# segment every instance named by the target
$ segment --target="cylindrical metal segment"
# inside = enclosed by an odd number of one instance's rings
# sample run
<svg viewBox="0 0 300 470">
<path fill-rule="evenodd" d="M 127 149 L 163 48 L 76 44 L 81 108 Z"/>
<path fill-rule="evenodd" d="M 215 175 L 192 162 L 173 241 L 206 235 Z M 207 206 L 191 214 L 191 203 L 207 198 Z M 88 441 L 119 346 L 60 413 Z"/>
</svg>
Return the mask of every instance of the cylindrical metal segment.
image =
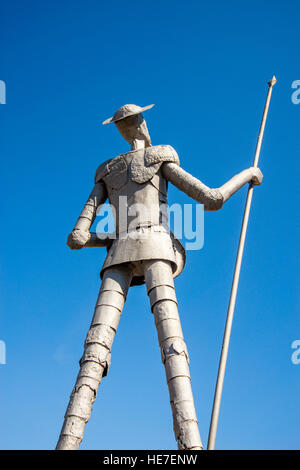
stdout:
<svg viewBox="0 0 300 470">
<path fill-rule="evenodd" d="M 149 289 L 149 293 L 148 293 L 152 311 L 154 306 L 157 302 L 164 300 L 172 301 L 176 303 L 177 303 L 177 300 L 174 288 L 167 285 L 165 286 L 161 286 L 155 287 L 151 289 Z"/>
<path fill-rule="evenodd" d="M 107 269 L 104 273 L 102 285 L 98 297 L 92 322 L 85 341 L 84 353 L 80 361 L 80 370 L 73 390 L 71 395 L 64 422 L 56 449 L 59 450 L 74 450 L 78 448 L 82 439 L 85 426 L 90 417 L 92 406 L 96 398 L 98 387 L 101 381 L 102 377 L 106 375 L 110 364 L 110 352 L 124 303 L 131 280 L 132 276 L 131 269 L 122 266 L 118 273 L 115 268 L 111 269 Z"/>
<path fill-rule="evenodd" d="M 175 292 L 173 285 L 172 269 L 170 263 L 161 261 L 148 261 L 145 265 L 145 277 L 151 306 L 155 319 L 159 343 L 161 348 L 162 360 L 164 364 L 169 391 L 172 411 L 175 437 L 177 441 L 179 449 L 185 449 L 194 450 L 203 448 L 199 432 L 190 379 L 188 352 L 184 340 L 177 308 L 177 302 Z"/>
</svg>

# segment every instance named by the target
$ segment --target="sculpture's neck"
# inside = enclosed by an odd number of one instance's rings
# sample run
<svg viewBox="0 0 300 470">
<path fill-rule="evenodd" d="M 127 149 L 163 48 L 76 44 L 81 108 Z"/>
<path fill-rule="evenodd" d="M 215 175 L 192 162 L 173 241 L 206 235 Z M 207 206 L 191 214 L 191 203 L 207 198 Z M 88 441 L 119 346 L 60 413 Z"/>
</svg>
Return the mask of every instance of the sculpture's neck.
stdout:
<svg viewBox="0 0 300 470">
<path fill-rule="evenodd" d="M 145 140 L 134 139 L 131 144 L 131 150 L 135 150 L 144 149 L 145 147 Z"/>
</svg>

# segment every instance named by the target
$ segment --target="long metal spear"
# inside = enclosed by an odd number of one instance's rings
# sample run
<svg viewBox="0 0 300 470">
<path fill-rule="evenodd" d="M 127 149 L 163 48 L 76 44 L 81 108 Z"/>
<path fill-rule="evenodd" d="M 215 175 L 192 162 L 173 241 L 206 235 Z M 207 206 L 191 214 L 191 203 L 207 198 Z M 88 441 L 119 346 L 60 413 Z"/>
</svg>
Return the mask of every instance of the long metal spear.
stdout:
<svg viewBox="0 0 300 470">
<path fill-rule="evenodd" d="M 253 193 L 253 185 L 251 182 L 249 185 L 240 236 L 238 249 L 231 292 L 223 341 L 216 386 L 212 413 L 210 427 L 208 443 L 208 450 L 213 450 L 215 446 L 215 442 L 220 408 L 223 386 L 225 372 L 228 352 L 231 332 L 234 312 L 239 279 L 240 272 L 244 248 L 246 234 L 249 216 Z M 273 87 L 277 81 L 274 75 L 273 77 L 268 83 L 269 87 L 264 109 L 263 115 L 258 138 L 257 143 L 254 160 L 253 167 L 257 167 L 260 153 L 267 116 Z"/>
</svg>

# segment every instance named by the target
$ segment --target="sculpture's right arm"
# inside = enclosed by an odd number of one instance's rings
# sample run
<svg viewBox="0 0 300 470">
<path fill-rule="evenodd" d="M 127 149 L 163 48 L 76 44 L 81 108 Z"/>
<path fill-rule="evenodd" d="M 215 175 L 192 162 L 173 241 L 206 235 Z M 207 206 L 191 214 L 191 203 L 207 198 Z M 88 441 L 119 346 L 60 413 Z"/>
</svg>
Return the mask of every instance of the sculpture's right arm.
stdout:
<svg viewBox="0 0 300 470">
<path fill-rule="evenodd" d="M 101 180 L 100 182 L 96 183 L 78 219 L 72 232 L 68 237 L 67 244 L 71 249 L 79 249 L 83 247 L 90 238 L 91 236 L 89 231 L 93 223 L 96 216 L 97 209 L 100 205 L 104 203 L 107 197 L 107 193 L 105 185 Z"/>
<path fill-rule="evenodd" d="M 197 178 L 193 176 L 174 163 L 164 163 L 162 168 L 163 174 L 167 180 L 173 184 L 179 189 L 198 202 L 204 204 L 204 210 L 217 210 L 221 208 L 224 202 L 223 196 L 218 189 L 208 187 Z"/>
<path fill-rule="evenodd" d="M 259 169 L 252 167 L 245 170 L 236 175 L 219 188 L 211 188 L 207 186 L 198 179 L 193 176 L 174 163 L 164 163 L 162 168 L 165 178 L 186 194 L 204 205 L 204 210 L 213 211 L 220 209 L 227 200 L 244 185 L 251 182 L 255 185 L 257 185 L 261 183 L 263 176 Z"/>
</svg>

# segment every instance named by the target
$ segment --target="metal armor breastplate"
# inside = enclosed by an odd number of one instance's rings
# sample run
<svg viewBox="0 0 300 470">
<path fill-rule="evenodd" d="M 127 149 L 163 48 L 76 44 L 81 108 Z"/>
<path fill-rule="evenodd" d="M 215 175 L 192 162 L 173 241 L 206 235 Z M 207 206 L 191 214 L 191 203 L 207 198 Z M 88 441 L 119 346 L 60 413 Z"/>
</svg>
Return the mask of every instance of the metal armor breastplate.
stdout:
<svg viewBox="0 0 300 470">
<path fill-rule="evenodd" d="M 110 247 L 100 274 L 101 276 L 108 267 L 120 265 L 124 263 L 135 263 L 143 260 L 158 259 L 169 261 L 172 267 L 174 278 L 181 272 L 185 264 L 185 251 L 181 244 L 166 227 L 167 219 L 166 207 L 167 197 L 167 180 L 162 176 L 161 166 L 163 162 L 173 162 L 179 164 L 179 159 L 175 150 L 169 146 L 162 145 L 139 150 L 126 153 L 104 163 L 96 171 L 95 182 L 103 181 L 106 187 L 110 204 L 114 206 L 117 236 Z M 132 286 L 145 282 L 143 278 L 135 275 L 132 280 Z"/>
<path fill-rule="evenodd" d="M 110 204 L 114 207 L 116 232 L 119 233 L 140 227 L 159 225 L 167 222 L 165 216 L 166 212 L 167 194 L 167 181 L 163 176 L 160 167 L 164 161 L 173 161 L 179 164 L 179 160 L 175 150 L 168 146 L 155 146 L 148 149 L 141 149 L 123 154 L 100 166 L 96 174 L 96 182 L 102 179 L 106 186 Z"/>
</svg>

